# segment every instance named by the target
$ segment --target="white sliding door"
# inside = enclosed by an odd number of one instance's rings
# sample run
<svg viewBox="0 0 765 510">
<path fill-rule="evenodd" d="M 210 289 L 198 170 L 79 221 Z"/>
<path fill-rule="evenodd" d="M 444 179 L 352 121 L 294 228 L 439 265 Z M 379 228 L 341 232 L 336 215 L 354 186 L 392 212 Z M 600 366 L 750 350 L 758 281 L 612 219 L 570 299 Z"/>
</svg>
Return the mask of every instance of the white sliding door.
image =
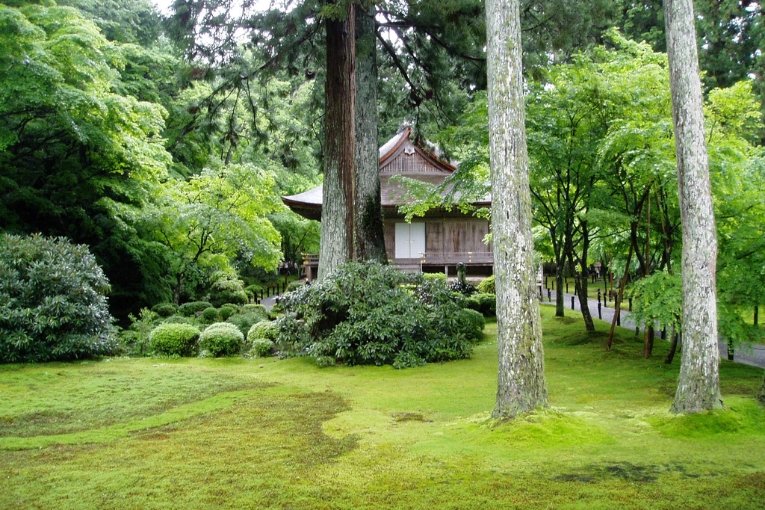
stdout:
<svg viewBox="0 0 765 510">
<path fill-rule="evenodd" d="M 395 258 L 420 258 L 425 251 L 425 223 L 395 223 Z"/>
</svg>

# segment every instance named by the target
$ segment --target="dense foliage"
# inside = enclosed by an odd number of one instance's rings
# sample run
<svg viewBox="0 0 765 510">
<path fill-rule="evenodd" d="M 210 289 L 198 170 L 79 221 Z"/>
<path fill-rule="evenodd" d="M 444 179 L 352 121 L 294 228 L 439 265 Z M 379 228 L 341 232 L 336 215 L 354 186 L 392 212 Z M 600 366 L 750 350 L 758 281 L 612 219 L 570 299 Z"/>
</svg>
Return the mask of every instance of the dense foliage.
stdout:
<svg viewBox="0 0 765 510">
<path fill-rule="evenodd" d="M 454 295 L 441 281 L 404 274 L 393 268 L 375 263 L 348 263 L 322 281 L 287 294 L 281 302 L 286 314 L 276 321 L 279 329 L 276 343 L 283 354 L 309 356 L 322 365 L 331 361 L 352 365 L 361 364 L 392 364 L 399 368 L 434 362 L 468 357 L 483 326 L 472 311 L 463 310 L 459 304 L 462 298 Z"/>
<path fill-rule="evenodd" d="M 110 287 L 107 279 L 86 246 L 72 244 L 63 238 L 48 238 L 37 235 L 23 237 L 0 234 L 0 362 L 67 360 L 111 353 L 116 349 L 106 295 Z"/>
<path fill-rule="evenodd" d="M 226 322 L 218 322 L 207 327 L 201 334 L 199 338 L 199 346 L 201 351 L 205 351 L 214 357 L 235 355 L 241 352 L 244 340 L 244 336 L 240 330 L 233 324 Z"/>
<path fill-rule="evenodd" d="M 150 349 L 153 354 L 173 356 L 188 356 L 193 355 L 196 351 L 200 333 L 199 328 L 191 324 L 173 323 L 162 323 L 152 330 L 149 336 L 149 345 Z"/>
</svg>

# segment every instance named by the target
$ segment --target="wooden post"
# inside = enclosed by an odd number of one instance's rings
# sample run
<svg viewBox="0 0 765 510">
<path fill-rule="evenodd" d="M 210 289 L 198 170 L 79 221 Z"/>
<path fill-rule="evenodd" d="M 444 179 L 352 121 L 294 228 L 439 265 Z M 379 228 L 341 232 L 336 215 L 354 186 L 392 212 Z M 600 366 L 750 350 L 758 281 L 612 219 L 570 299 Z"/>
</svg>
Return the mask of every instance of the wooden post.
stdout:
<svg viewBox="0 0 765 510">
<path fill-rule="evenodd" d="M 572 310 L 576 309 L 574 308 L 575 306 L 574 301 L 574 297 L 572 294 L 571 299 L 571 308 Z"/>
<path fill-rule="evenodd" d="M 598 311 L 598 316 L 602 321 L 602 317 L 601 304 L 599 300 L 597 307 Z"/>
<path fill-rule="evenodd" d="M 754 308 L 754 314 L 753 323 L 754 327 L 758 327 L 759 305 L 755 305 Z"/>
</svg>

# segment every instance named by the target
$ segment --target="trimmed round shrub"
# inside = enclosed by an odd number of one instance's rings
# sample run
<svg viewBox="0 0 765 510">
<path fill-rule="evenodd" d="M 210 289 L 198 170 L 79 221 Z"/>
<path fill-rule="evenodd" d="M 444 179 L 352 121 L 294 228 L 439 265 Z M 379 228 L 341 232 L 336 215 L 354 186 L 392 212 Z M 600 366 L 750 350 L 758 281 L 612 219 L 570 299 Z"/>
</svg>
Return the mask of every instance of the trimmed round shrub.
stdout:
<svg viewBox="0 0 765 510">
<path fill-rule="evenodd" d="M 483 330 L 485 326 L 485 319 L 482 313 L 478 311 L 470 309 L 462 309 L 459 313 L 459 321 L 462 332 L 468 339 L 479 340 L 483 338 Z"/>
<path fill-rule="evenodd" d="M 265 319 L 260 313 L 246 312 L 248 313 L 238 313 L 231 316 L 225 321 L 233 324 L 246 336 L 253 325 Z"/>
<path fill-rule="evenodd" d="M 85 245 L 73 245 L 65 238 L 47 238 L 40 235 L 22 236 L 2 234 L 0 238 L 0 362 L 36 362 L 74 359 L 114 353 L 118 348 L 106 295 L 110 289 L 108 280 Z"/>
<path fill-rule="evenodd" d="M 238 305 L 227 303 L 229 304 L 223 304 L 219 309 L 219 315 L 221 320 L 224 321 L 233 315 L 239 312 L 239 307 Z"/>
<path fill-rule="evenodd" d="M 247 295 L 244 289 L 244 285 L 242 281 L 228 277 L 223 277 L 214 282 L 210 288 L 210 300 L 212 304 L 218 307 L 226 303 L 239 304 L 243 304 L 247 303 L 248 299 Z"/>
<path fill-rule="evenodd" d="M 171 356 L 175 355 L 180 356 L 190 356 L 194 354 L 197 346 L 197 342 L 200 337 L 200 332 L 197 327 L 189 324 L 171 323 L 163 323 L 156 327 L 149 335 L 149 347 L 154 354 Z"/>
<path fill-rule="evenodd" d="M 488 294 L 495 294 L 495 276 L 491 275 L 480 282 L 477 287 L 478 292 Z"/>
<path fill-rule="evenodd" d="M 256 357 L 268 357 L 273 355 L 274 349 L 274 342 L 271 340 L 263 338 L 257 338 L 251 341 L 250 340 L 251 345 L 250 354 Z"/>
<path fill-rule="evenodd" d="M 159 303 L 151 308 L 151 310 L 161 317 L 169 317 L 175 314 L 178 308 L 175 304 L 171 303 Z"/>
<path fill-rule="evenodd" d="M 488 317 L 492 317 L 496 315 L 496 298 L 495 294 L 480 293 L 475 295 L 479 303 L 479 310 L 483 315 Z"/>
<path fill-rule="evenodd" d="M 188 302 L 180 305 L 178 309 L 178 313 L 184 316 L 191 317 L 196 315 L 201 312 L 207 308 L 212 307 L 212 303 L 205 301 L 194 301 L 192 302 Z"/>
<path fill-rule="evenodd" d="M 219 310 L 214 307 L 209 307 L 204 309 L 201 313 L 201 317 L 204 322 L 210 324 L 217 321 L 219 317 Z"/>
<path fill-rule="evenodd" d="M 241 352 L 244 341 L 244 336 L 235 325 L 225 322 L 218 322 L 207 327 L 201 334 L 199 340 L 200 349 L 208 351 L 212 355 L 216 357 L 223 356 L 235 355 Z"/>
<path fill-rule="evenodd" d="M 279 329 L 276 323 L 267 320 L 263 320 L 254 324 L 248 331 L 247 336 L 248 341 L 251 342 L 257 339 L 263 338 L 271 340 L 275 340 L 277 337 Z"/>
<path fill-rule="evenodd" d="M 287 284 L 286 291 L 289 292 L 296 290 L 306 285 L 304 281 L 300 280 L 294 280 L 292 281 L 291 281 Z"/>
</svg>

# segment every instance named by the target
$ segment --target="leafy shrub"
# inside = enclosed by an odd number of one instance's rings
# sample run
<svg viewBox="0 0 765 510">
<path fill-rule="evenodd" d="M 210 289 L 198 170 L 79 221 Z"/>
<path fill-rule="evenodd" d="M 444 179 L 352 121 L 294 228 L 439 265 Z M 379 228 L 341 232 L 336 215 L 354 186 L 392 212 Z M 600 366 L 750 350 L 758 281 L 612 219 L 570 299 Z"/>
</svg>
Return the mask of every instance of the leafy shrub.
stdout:
<svg viewBox="0 0 765 510">
<path fill-rule="evenodd" d="M 210 324 L 217 321 L 219 317 L 219 310 L 214 307 L 209 307 L 204 309 L 201 313 L 201 318 L 205 323 Z"/>
<path fill-rule="evenodd" d="M 201 312 L 207 308 L 212 307 L 212 305 L 210 302 L 202 301 L 194 301 L 181 304 L 178 308 L 178 313 L 184 316 L 191 317 Z"/>
<path fill-rule="evenodd" d="M 238 313 L 231 316 L 225 321 L 233 324 L 246 336 L 253 325 L 263 320 L 264 318 L 260 313 L 248 312 L 243 313 Z"/>
<path fill-rule="evenodd" d="M 263 286 L 259 284 L 252 284 L 245 287 L 245 292 L 248 298 L 252 300 L 256 300 L 260 292 L 263 288 Z"/>
<path fill-rule="evenodd" d="M 477 287 L 478 292 L 486 294 L 496 294 L 495 287 L 495 276 L 491 275 L 480 282 Z"/>
<path fill-rule="evenodd" d="M 228 304 L 221 305 L 219 309 L 219 313 L 220 319 L 224 321 L 233 315 L 239 312 L 239 306 L 234 304 L 226 303 Z"/>
<path fill-rule="evenodd" d="M 478 300 L 479 306 L 479 311 L 486 317 L 492 317 L 496 315 L 496 298 L 495 294 L 483 293 L 479 293 L 473 296 Z"/>
<path fill-rule="evenodd" d="M 248 341 L 251 342 L 256 339 L 263 338 L 271 340 L 275 340 L 279 332 L 279 329 L 276 323 L 268 320 L 263 320 L 252 325 L 247 334 Z"/>
<path fill-rule="evenodd" d="M 249 342 L 251 343 L 250 355 L 257 357 L 267 357 L 272 355 L 274 350 L 274 342 L 271 340 L 263 338 L 257 338 Z"/>
<path fill-rule="evenodd" d="M 462 334 L 467 338 L 474 340 L 480 340 L 483 336 L 483 330 L 485 326 L 485 319 L 482 313 L 471 309 L 463 309 L 459 311 L 458 320 Z"/>
<path fill-rule="evenodd" d="M 254 313 L 262 315 L 263 319 L 266 319 L 268 316 L 268 312 L 263 305 L 257 304 L 246 304 L 241 307 L 242 313 Z"/>
<path fill-rule="evenodd" d="M 180 324 L 195 325 L 198 323 L 192 318 L 179 315 L 173 315 L 161 321 L 164 324 Z"/>
<path fill-rule="evenodd" d="M 426 362 L 447 360 L 468 357 L 472 349 L 470 336 L 475 337 L 475 319 L 462 314 L 458 301 L 441 280 L 404 274 L 390 267 L 371 262 L 346 264 L 321 282 L 285 295 L 282 304 L 287 313 L 276 321 L 277 332 L 276 345 L 281 352 L 290 355 L 305 355 L 324 365 L 328 359 L 347 364 L 393 364 L 398 367 L 415 366 Z"/>
<path fill-rule="evenodd" d="M 233 278 L 229 276 L 224 276 L 215 281 L 210 288 L 210 300 L 217 308 L 226 303 L 239 304 L 245 304 L 248 300 L 247 294 L 244 288 L 244 284 L 241 280 Z"/>
<path fill-rule="evenodd" d="M 151 311 L 156 313 L 161 317 L 168 317 L 173 315 L 177 312 L 178 308 L 175 304 L 171 303 L 160 303 L 155 305 L 151 309 Z"/>
<path fill-rule="evenodd" d="M 111 288 L 105 275 L 86 246 L 71 244 L 66 238 L 48 238 L 37 235 L 23 237 L 3 234 L 0 238 L 0 362 L 11 362 L 65 360 L 115 353 L 118 347 L 105 293 Z"/>
<path fill-rule="evenodd" d="M 214 357 L 240 354 L 244 340 L 244 336 L 235 325 L 225 322 L 218 322 L 207 327 L 201 334 L 199 340 L 200 348 L 209 351 Z"/>
<path fill-rule="evenodd" d="M 153 330 L 149 336 L 149 345 L 152 352 L 159 355 L 180 356 L 188 356 L 193 355 L 196 350 L 198 340 L 200 336 L 200 332 L 197 327 L 189 324 L 169 323 L 162 323 Z"/>
<path fill-rule="evenodd" d="M 149 334 L 157 325 L 161 318 L 157 313 L 146 308 L 142 308 L 137 317 L 130 313 L 128 317 L 131 323 L 128 329 L 124 330 L 120 333 L 120 340 L 122 345 L 123 351 L 130 355 L 137 355 L 142 356 L 147 354 L 149 350 Z"/>
<path fill-rule="evenodd" d="M 473 294 L 477 291 L 475 286 L 467 282 L 458 280 L 449 284 L 448 288 L 452 291 L 460 293 L 466 296 L 469 296 Z"/>
<path fill-rule="evenodd" d="M 296 280 L 289 282 L 287 285 L 286 291 L 289 292 L 296 290 L 306 285 L 302 280 Z"/>
<path fill-rule="evenodd" d="M 440 281 L 445 283 L 447 281 L 447 277 L 445 273 L 424 273 L 422 276 L 424 280 L 433 280 Z"/>
</svg>

